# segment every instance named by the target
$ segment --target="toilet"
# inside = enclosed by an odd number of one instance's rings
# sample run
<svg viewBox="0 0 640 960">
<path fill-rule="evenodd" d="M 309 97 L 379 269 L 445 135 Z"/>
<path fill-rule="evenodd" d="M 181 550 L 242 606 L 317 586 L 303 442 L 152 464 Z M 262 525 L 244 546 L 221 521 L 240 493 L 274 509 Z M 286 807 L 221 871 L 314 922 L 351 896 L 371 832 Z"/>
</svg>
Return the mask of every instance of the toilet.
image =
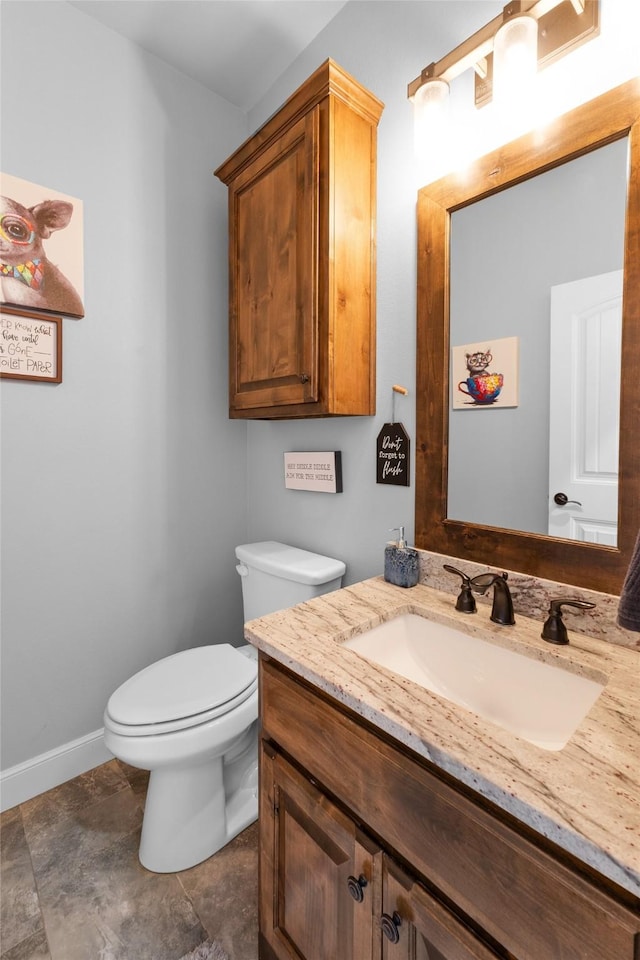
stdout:
<svg viewBox="0 0 640 960">
<path fill-rule="evenodd" d="M 161 873 L 186 870 L 211 856 L 258 817 L 258 706 L 257 651 L 248 644 L 238 647 L 222 642 L 179 652 L 149 665 L 124 683 L 110 696 L 104 715 L 104 742 L 114 756 L 130 765 L 150 771 L 139 852 L 140 863 L 150 871 Z M 273 541 L 244 544 L 236 547 L 237 569 L 241 579 L 245 622 L 340 588 L 345 570 L 344 562 Z"/>
</svg>

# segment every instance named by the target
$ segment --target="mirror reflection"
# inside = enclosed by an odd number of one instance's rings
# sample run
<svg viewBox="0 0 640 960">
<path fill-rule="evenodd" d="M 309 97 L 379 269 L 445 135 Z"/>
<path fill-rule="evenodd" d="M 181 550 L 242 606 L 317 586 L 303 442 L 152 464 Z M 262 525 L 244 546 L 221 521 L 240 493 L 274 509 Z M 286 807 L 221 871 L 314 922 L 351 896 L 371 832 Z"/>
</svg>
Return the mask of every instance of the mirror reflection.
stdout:
<svg viewBox="0 0 640 960">
<path fill-rule="evenodd" d="M 608 593 L 618 593 L 628 569 L 640 523 L 640 446 L 636 440 L 640 409 L 640 80 L 632 80 L 589 101 L 548 125 L 475 160 L 465 173 L 454 172 L 418 191 L 418 285 L 416 385 L 416 546 L 451 558 L 464 558 L 488 565 Z M 492 197 L 500 202 L 531 180 L 565 165 L 572 172 L 574 160 L 606 157 L 605 149 L 624 142 L 618 165 L 625 168 L 617 206 L 626 192 L 621 350 L 614 344 L 596 376 L 604 384 L 618 375 L 606 370 L 612 356 L 620 357 L 618 528 L 608 532 L 617 545 L 524 530 L 521 521 L 500 519 L 501 526 L 451 518 L 450 495 L 449 422 L 474 424 L 473 433 L 487 422 L 495 426 L 471 455 L 466 445 L 452 468 L 471 477 L 462 499 L 462 514 L 482 474 L 489 475 L 489 500 L 529 500 L 534 496 L 528 487 L 521 496 L 497 490 L 495 478 L 516 471 L 519 456 L 510 455 L 510 446 L 523 433 L 529 446 L 533 441 L 534 425 L 510 431 L 501 427 L 521 406 L 453 410 L 450 378 L 451 346 L 467 343 L 467 333 L 451 332 L 451 220 Z M 472 292 L 470 308 L 477 316 L 490 294 L 485 286 L 497 288 L 490 312 L 514 322 L 526 314 L 534 295 L 526 285 L 540 273 L 539 263 L 558 232 L 565 254 L 585 238 L 580 232 L 564 238 L 567 214 L 551 221 L 550 214 L 557 204 L 561 211 L 565 193 L 557 193 L 554 202 L 547 205 L 545 228 L 531 244 L 537 204 L 527 204 L 517 233 L 510 240 L 518 255 L 505 266 L 510 250 L 505 242 L 493 267 L 491 284 L 468 287 Z M 574 355 L 572 346 L 551 347 L 550 336 L 544 365 L 541 354 L 526 373 L 521 361 L 534 349 L 531 341 L 517 335 L 510 323 L 499 330 L 508 334 L 494 341 L 518 339 L 519 368 L 518 405 L 534 390 L 533 399 L 543 404 L 551 383 L 549 355 Z M 596 263 L 582 269 L 573 279 L 566 275 L 546 279 L 547 310 L 528 318 L 533 327 L 543 327 L 548 321 L 551 299 L 563 303 L 559 292 L 590 277 L 616 273 L 615 264 Z M 615 474 L 615 432 L 603 427 L 595 431 L 604 455 L 601 472 Z M 616 239 L 602 241 L 604 227 L 592 222 L 584 228 L 587 256 L 595 245 L 607 249 Z M 484 254 L 492 228 L 502 237 L 504 228 L 496 214 L 491 217 L 473 256 Z M 587 384 L 594 382 L 590 367 L 599 355 L 587 337 L 586 363 L 572 365 L 571 369 L 585 369 Z M 567 500 L 582 499 L 550 481 L 547 474 L 544 491 L 551 520 L 550 496 L 564 493 Z M 591 421 L 596 410 L 606 422 L 605 404 L 592 389 L 588 409 L 580 414 Z M 588 195 L 590 204 L 609 186 L 596 171 Z M 483 337 L 497 334 L 474 325 L 471 341 L 486 353 Z M 550 409 L 532 422 L 561 423 L 565 418 L 552 414 Z M 515 260 L 519 266 L 517 296 L 511 286 Z M 536 374 L 545 379 L 539 395 L 533 385 Z M 539 446 L 537 459 L 546 460 L 549 451 Z M 453 277 L 453 298 L 460 296 L 460 286 Z M 586 530 L 590 525 L 584 510 L 579 518 Z M 500 375 L 492 360 L 487 373 Z M 615 202 L 605 193 L 606 208 Z M 586 402 L 573 404 L 578 409 L 588 406 Z"/>
<path fill-rule="evenodd" d="M 620 392 L 622 286 L 628 167 L 628 138 L 622 138 L 452 212 L 450 220 L 450 318 L 448 519 L 613 546 L 617 545 L 619 418 Z"/>
</svg>

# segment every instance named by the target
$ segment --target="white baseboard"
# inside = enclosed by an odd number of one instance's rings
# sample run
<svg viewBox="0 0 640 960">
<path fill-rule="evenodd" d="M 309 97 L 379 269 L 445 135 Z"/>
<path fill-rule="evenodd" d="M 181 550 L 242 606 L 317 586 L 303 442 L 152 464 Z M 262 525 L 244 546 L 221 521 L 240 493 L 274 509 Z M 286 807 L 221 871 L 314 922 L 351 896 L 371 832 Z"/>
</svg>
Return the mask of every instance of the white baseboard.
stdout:
<svg viewBox="0 0 640 960">
<path fill-rule="evenodd" d="M 0 810 L 4 811 L 114 758 L 104 743 L 102 728 L 83 737 L 0 772 Z"/>
</svg>

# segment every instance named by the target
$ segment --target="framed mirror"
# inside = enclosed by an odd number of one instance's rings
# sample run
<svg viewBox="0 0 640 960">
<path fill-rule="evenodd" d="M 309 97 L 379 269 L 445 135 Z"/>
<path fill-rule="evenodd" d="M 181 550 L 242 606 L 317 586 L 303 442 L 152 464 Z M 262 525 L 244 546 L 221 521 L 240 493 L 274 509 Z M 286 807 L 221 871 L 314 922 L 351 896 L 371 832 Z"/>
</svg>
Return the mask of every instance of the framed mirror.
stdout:
<svg viewBox="0 0 640 960">
<path fill-rule="evenodd" d="M 619 594 L 640 525 L 640 80 L 633 80 L 568 113 L 540 133 L 530 134 L 477 160 L 465 174 L 453 174 L 421 189 L 418 195 L 418 304 L 416 494 L 416 546 L 426 550 L 614 594 Z M 563 353 L 575 369 L 575 345 L 549 346 L 551 292 L 540 249 L 544 237 L 526 249 L 527 223 L 520 223 L 522 255 L 510 266 L 498 241 L 510 244 L 504 204 L 518 211 L 517 196 L 550 181 L 563 198 L 584 167 L 584 180 L 600 196 L 608 188 L 605 177 L 611 157 L 620 182 L 599 212 L 596 204 L 590 229 L 605 253 L 605 259 L 595 263 L 578 249 L 584 223 L 568 224 L 573 216 L 563 212 L 549 234 L 573 227 L 559 244 L 571 248 L 571 281 L 604 272 L 616 274 L 622 288 L 618 342 L 605 330 L 611 353 L 620 363 L 614 394 L 587 390 L 592 406 L 582 420 L 591 424 L 596 414 L 607 420 L 609 433 L 619 411 L 619 435 L 609 437 L 607 475 L 615 496 L 609 537 L 589 521 L 587 502 L 570 534 L 562 505 L 552 501 L 558 491 L 550 488 L 548 426 L 555 418 L 549 411 L 549 369 Z M 500 375 L 487 359 L 499 346 L 505 369 L 517 374 L 519 389 L 500 410 L 490 395 L 469 397 L 468 389 L 495 387 Z M 466 261 L 459 253 L 465 246 L 464 226 L 482 212 L 484 220 Z M 528 511 L 487 509 L 493 499 L 495 506 L 539 501 L 537 520 L 523 519 Z M 524 281 L 534 276 L 546 292 L 540 294 L 543 316 L 529 314 L 533 297 Z M 506 297 L 506 286 L 522 293 L 522 309 L 514 310 L 515 299 L 501 320 L 493 321 Z M 604 209 L 619 209 L 608 228 L 621 232 L 603 241 Z M 541 345 L 531 346 L 531 328 L 545 326 Z M 472 281 L 473 265 L 483 255 L 477 274 L 486 277 L 485 287 Z M 531 424 L 545 424 L 536 449 Z M 531 485 L 533 466 L 521 468 L 527 454 L 539 475 Z M 560 516 L 559 534 L 551 520 Z M 516 358 L 506 350 L 516 344 Z M 472 366 L 486 360 L 483 371 Z M 539 351 L 533 364 L 530 351 Z"/>
</svg>

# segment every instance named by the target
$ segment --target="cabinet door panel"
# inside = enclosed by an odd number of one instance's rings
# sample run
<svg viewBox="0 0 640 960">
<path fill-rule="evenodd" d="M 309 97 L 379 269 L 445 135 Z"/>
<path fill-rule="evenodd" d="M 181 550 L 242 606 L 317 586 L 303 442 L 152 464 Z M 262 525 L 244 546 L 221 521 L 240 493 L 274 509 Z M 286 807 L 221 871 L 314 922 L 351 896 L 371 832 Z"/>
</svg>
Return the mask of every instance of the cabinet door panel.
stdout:
<svg viewBox="0 0 640 960">
<path fill-rule="evenodd" d="M 280 756 L 263 747 L 261 759 L 261 930 L 275 956 L 308 960 L 351 960 L 355 957 L 369 958 L 373 939 L 373 896 L 377 885 L 374 875 L 381 855 L 367 837 L 359 836 L 356 825 Z M 361 892 L 361 899 L 354 899 L 349 887 Z"/>
<path fill-rule="evenodd" d="M 402 869 L 387 856 L 383 856 L 383 913 L 387 928 L 398 940 L 394 943 L 383 933 L 382 960 L 496 960 L 497 955 L 478 939 L 423 887 L 406 874 Z"/>
<path fill-rule="evenodd" d="M 231 401 L 237 409 L 316 401 L 318 389 L 317 362 L 317 192 L 315 188 L 319 143 L 319 117 L 317 108 L 297 123 L 237 179 L 231 191 L 231 322 L 230 364 Z"/>
</svg>

